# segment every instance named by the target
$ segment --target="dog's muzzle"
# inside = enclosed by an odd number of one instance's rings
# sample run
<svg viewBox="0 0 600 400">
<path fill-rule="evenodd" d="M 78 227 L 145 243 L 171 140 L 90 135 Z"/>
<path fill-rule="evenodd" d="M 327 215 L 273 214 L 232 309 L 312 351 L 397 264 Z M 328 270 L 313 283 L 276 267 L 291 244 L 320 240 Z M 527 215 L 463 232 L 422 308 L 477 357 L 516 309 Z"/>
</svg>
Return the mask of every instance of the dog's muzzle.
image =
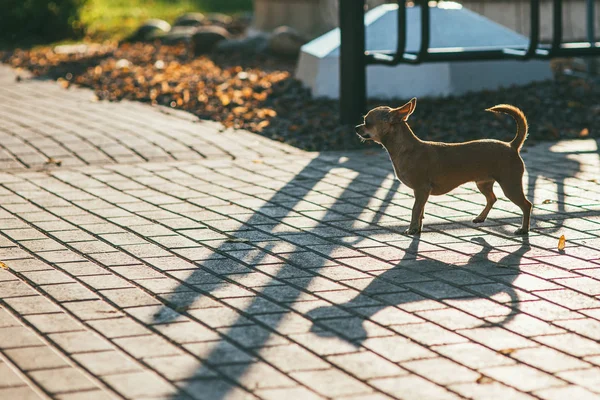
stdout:
<svg viewBox="0 0 600 400">
<path fill-rule="evenodd" d="M 355 131 L 357 135 L 363 139 L 370 139 L 370 135 L 368 133 L 364 133 L 362 129 L 363 127 L 363 125 L 358 125 L 355 127 Z"/>
</svg>

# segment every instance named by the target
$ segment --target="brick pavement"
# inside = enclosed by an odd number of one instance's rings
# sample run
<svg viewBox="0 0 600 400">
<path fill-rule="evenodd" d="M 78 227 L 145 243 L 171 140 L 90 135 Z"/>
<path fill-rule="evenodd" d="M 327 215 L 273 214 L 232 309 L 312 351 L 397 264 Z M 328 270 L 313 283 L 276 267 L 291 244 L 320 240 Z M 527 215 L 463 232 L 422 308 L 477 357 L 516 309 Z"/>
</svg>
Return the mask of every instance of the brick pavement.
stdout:
<svg viewBox="0 0 600 400">
<path fill-rule="evenodd" d="M 411 193 L 392 179 L 390 163 L 380 151 L 308 154 L 275 144 L 257 149 L 253 143 L 265 141 L 250 134 L 235 136 L 236 155 L 187 153 L 183 162 L 175 155 L 137 159 L 85 160 L 78 156 L 80 142 L 62 142 L 71 111 L 83 122 L 103 117 L 102 129 L 81 128 L 83 142 L 89 135 L 136 149 L 140 142 L 159 134 L 166 143 L 191 140 L 203 141 L 201 149 L 225 146 L 233 136 L 220 136 L 210 124 L 161 113 L 146 105 L 93 103 L 78 107 L 91 92 L 80 89 L 65 91 L 46 81 L 0 87 L 0 115 L 12 122 L 0 125 L 3 146 L 10 158 L 0 176 L 0 258 L 8 267 L 0 270 L 0 399 L 267 399 L 496 399 L 600 399 L 600 158 L 597 141 L 587 140 L 537 145 L 526 151 L 528 197 L 534 201 L 533 230 L 528 240 L 510 235 L 520 222 L 518 208 L 501 197 L 485 225 L 471 223 L 486 201 L 472 184 L 431 200 L 426 209 L 425 231 L 418 239 L 400 234 L 410 220 Z M 137 115 L 127 128 L 134 133 L 150 120 L 156 129 L 149 137 L 139 130 L 138 140 L 120 139 L 119 126 L 129 112 Z M 24 160 L 23 153 L 50 157 L 58 146 L 66 152 L 54 155 L 71 162 L 48 168 Z M 18 107 L 8 112 L 7 97 L 19 94 L 21 104 L 38 101 L 45 114 Z M 564 253 L 556 249 L 559 235 L 568 238 Z M 61 101 L 41 103 L 46 91 Z M 40 134 L 41 127 L 55 124 L 60 128 Z"/>
<path fill-rule="evenodd" d="M 70 87 L 67 91 L 54 83 L 37 79 L 25 79 L 18 84 L 15 80 L 15 73 L 7 67 L 0 65 L 0 149 L 0 170 L 43 167 L 49 158 L 62 161 L 62 166 L 74 167 L 89 165 L 104 165 L 110 163 L 135 163 L 151 161 L 198 160 L 210 158 L 224 158 L 273 156 L 299 152 L 295 148 L 279 143 L 273 143 L 268 139 L 242 131 L 222 130 L 219 124 L 207 121 L 200 121 L 189 114 L 161 106 L 153 107 L 134 102 L 126 101 L 117 103 L 99 102 L 94 94 L 89 90 Z"/>
</svg>

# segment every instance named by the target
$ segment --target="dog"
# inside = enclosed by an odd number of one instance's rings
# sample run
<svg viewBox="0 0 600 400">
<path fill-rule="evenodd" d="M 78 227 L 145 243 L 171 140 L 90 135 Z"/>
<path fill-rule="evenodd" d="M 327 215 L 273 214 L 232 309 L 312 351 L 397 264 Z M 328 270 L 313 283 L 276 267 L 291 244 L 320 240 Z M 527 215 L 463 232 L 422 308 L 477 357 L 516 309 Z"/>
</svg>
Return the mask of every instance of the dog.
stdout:
<svg viewBox="0 0 600 400">
<path fill-rule="evenodd" d="M 377 107 L 368 112 L 363 123 L 355 127 L 356 132 L 362 141 L 371 140 L 382 145 L 388 153 L 397 178 L 404 184 L 413 190 L 415 199 L 410 224 L 405 234 L 413 235 L 421 233 L 425 205 L 430 195 L 442 195 L 467 182 L 475 182 L 479 190 L 486 198 L 487 202 L 485 208 L 472 222 L 483 223 L 497 199 L 493 191 L 494 182 L 498 182 L 507 198 L 519 207 L 523 214 L 522 225 L 514 234 L 525 235 L 529 232 L 532 203 L 525 198 L 522 182 L 525 166 L 520 154 L 520 150 L 528 134 L 528 124 L 524 113 L 516 107 L 505 104 L 497 105 L 486 110 L 510 115 L 517 123 L 517 134 L 511 142 L 488 139 L 453 144 L 420 140 L 413 132 L 407 122 L 410 116 L 415 111 L 417 99 L 413 98 L 403 106 L 396 108 L 384 106 Z"/>
</svg>

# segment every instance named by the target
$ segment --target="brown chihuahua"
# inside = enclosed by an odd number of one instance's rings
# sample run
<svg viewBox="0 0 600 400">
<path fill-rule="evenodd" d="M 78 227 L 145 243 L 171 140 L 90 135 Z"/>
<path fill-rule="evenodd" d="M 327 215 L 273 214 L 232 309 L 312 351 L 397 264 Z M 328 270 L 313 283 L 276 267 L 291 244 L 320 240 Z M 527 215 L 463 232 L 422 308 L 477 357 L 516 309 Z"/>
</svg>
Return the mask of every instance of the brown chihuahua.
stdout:
<svg viewBox="0 0 600 400">
<path fill-rule="evenodd" d="M 415 201 L 410 226 L 404 233 L 416 234 L 421 231 L 425 205 L 430 195 L 442 195 L 465 183 L 474 181 L 482 194 L 486 197 L 487 203 L 481 214 L 474 219 L 474 223 L 483 223 L 497 199 L 493 191 L 494 182 L 498 182 L 507 198 L 519 207 L 523 213 L 522 226 L 514 233 L 520 235 L 528 234 L 532 204 L 527 200 L 523 192 L 522 179 L 525 167 L 520 154 L 520 150 L 527 136 L 528 128 L 526 117 L 517 107 L 503 104 L 487 109 L 487 111 L 509 114 L 517 121 L 517 132 L 515 138 L 509 143 L 496 140 L 486 139 L 454 144 L 450 144 L 420 140 L 413 132 L 406 121 L 416 108 L 416 97 L 403 106 L 396 108 L 381 106 L 369 111 L 364 119 L 364 123 L 356 127 L 356 133 L 364 140 L 372 140 L 384 146 L 390 156 L 397 178 L 407 186 L 414 190 Z"/>
</svg>

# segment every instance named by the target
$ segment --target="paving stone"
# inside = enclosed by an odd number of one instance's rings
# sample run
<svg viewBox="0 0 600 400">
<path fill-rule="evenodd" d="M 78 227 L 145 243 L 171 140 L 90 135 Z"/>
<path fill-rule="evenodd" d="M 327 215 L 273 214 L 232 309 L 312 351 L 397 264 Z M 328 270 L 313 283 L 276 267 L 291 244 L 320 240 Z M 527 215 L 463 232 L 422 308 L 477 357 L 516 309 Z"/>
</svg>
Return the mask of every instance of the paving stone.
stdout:
<svg viewBox="0 0 600 400">
<path fill-rule="evenodd" d="M 250 364 L 242 364 L 226 365 L 215 367 L 223 374 L 235 380 L 245 387 L 256 389 L 269 388 L 292 387 L 297 385 L 291 378 L 278 371 L 266 363 L 259 362 L 255 362 Z"/>
<path fill-rule="evenodd" d="M 125 373 L 135 371 L 141 371 L 143 368 L 117 351 L 96 351 L 89 353 L 81 353 L 73 355 L 73 359 L 82 365 L 88 370 L 95 375 L 101 376 Z"/>
<path fill-rule="evenodd" d="M 482 369 L 482 373 L 492 378 L 515 388 L 526 392 L 543 389 L 550 387 L 557 387 L 564 386 L 564 382 L 552 376 L 525 365 L 515 365 L 511 366 L 502 366 Z"/>
<path fill-rule="evenodd" d="M 379 379 L 377 379 L 370 382 L 379 389 L 395 397 L 398 393 L 402 393 L 403 398 L 407 399 L 416 400 L 426 398 L 432 398 L 444 400 L 447 399 L 452 400 L 461 398 L 446 390 L 418 376 L 412 375 L 405 376 Z"/>
<path fill-rule="evenodd" d="M 576 369 L 582 369 L 590 367 L 590 365 L 576 358 L 559 352 L 553 349 L 545 347 L 538 347 L 534 348 L 520 349 L 511 353 L 511 357 L 515 358 L 540 369 L 554 374 L 561 371 Z"/>
<path fill-rule="evenodd" d="M 66 361 L 48 346 L 38 346 L 34 347 L 17 348 L 10 350 L 6 350 L 5 353 L 10 359 L 15 364 L 21 369 L 26 371 L 31 370 L 57 368 L 67 366 Z"/>
<path fill-rule="evenodd" d="M 289 400 L 319 400 L 325 398 L 303 387 L 291 388 L 287 387 L 285 388 L 263 389 L 256 391 L 257 395 L 267 400 L 275 400 L 280 399 L 284 397 Z"/>
<path fill-rule="evenodd" d="M 468 369 L 457 363 L 443 358 L 433 358 L 429 359 L 412 361 L 402 363 L 401 366 L 422 376 L 428 376 L 436 383 L 443 385 L 447 385 L 465 382 L 474 382 L 479 378 L 480 374 Z"/>
<path fill-rule="evenodd" d="M 177 385 L 180 389 L 180 393 L 187 393 L 197 400 L 209 400 L 217 398 L 222 398 L 226 396 L 232 399 L 249 400 L 256 400 L 257 398 L 250 393 L 237 386 L 230 383 L 221 378 L 215 378 L 211 379 L 205 379 L 179 382 Z"/>
<path fill-rule="evenodd" d="M 342 396 L 352 394 L 370 393 L 373 390 L 361 382 L 335 369 L 299 372 L 292 373 L 291 376 L 306 385 L 309 386 L 318 393 L 324 396 L 329 397 Z"/>
<path fill-rule="evenodd" d="M 466 398 L 496 400 L 510 399 L 521 400 L 532 400 L 536 398 L 518 391 L 511 387 L 505 385 L 498 382 L 493 381 L 485 384 L 473 383 L 467 383 L 452 385 L 449 387 L 453 390 Z M 563 388 L 557 388 L 553 387 L 552 389 L 548 389 L 548 391 L 559 391 Z"/>
<path fill-rule="evenodd" d="M 75 332 L 57 333 L 49 335 L 48 337 L 65 351 L 69 353 L 76 353 L 94 351 L 107 350 L 111 348 L 110 344 L 99 336 L 87 331 L 83 331 L 79 332 Z"/>
<path fill-rule="evenodd" d="M 600 392 L 600 377 L 597 372 L 597 368 L 589 368 L 591 369 L 586 369 L 571 371 L 567 371 L 559 373 L 558 376 L 568 381 L 581 386 L 587 389 L 596 393 Z"/>
<path fill-rule="evenodd" d="M 394 326 L 393 329 L 400 334 L 424 345 L 436 345 L 465 342 L 468 340 L 450 331 L 430 323 L 425 323 L 421 324 L 415 324 Z"/>
<path fill-rule="evenodd" d="M 25 319 L 38 330 L 43 333 L 49 333 L 66 332 L 83 330 L 83 326 L 78 323 L 72 317 L 65 313 L 51 313 L 49 314 L 39 314 L 26 316 Z"/>
<path fill-rule="evenodd" d="M 170 355 L 176 355 L 181 354 L 181 350 L 164 339 L 155 335 L 146 335 L 144 336 L 140 336 L 119 338 L 113 339 L 114 343 L 121 347 L 127 348 L 129 353 L 133 356 L 140 359 L 151 357 Z"/>
<path fill-rule="evenodd" d="M 197 359 L 189 355 L 185 354 L 183 355 L 157 357 L 146 359 L 145 362 L 151 366 L 155 370 L 160 373 L 168 379 L 172 381 L 178 381 L 190 379 L 217 377 L 217 372 L 206 365 Z"/>
<path fill-rule="evenodd" d="M 5 309 L 0 308 L 0 346 L 5 358 L 30 374 L 36 389 L 60 400 L 99 399 L 108 395 L 76 368 L 81 366 L 124 398 L 197 399 L 351 398 L 356 400 L 471 398 L 475 399 L 586 398 L 597 394 L 600 365 L 599 325 L 600 247 L 599 190 L 594 182 L 600 163 L 594 139 L 526 145 L 527 195 L 536 205 L 528 249 L 504 231 L 505 224 L 518 222 L 518 209 L 503 201 L 484 225 L 473 226 L 470 221 L 485 200 L 471 183 L 445 196 L 429 198 L 425 229 L 418 241 L 397 233 L 408 224 L 413 201 L 411 190 L 394 182 L 386 152 L 361 151 L 306 153 L 243 131 L 218 131 L 220 125 L 178 112 L 131 102 L 90 102 L 91 91 L 73 86 L 67 91 L 52 82 L 24 79 L 17 83 L 11 71 L 0 66 L 0 169 L 0 178 L 3 209 L 0 213 L 0 258 L 9 268 L 0 272 L 0 293 Z M 0 398 L 29 398 L 33 393 L 19 376 L 8 374 L 1 363 Z M 49 156 L 63 160 L 62 168 L 41 168 Z M 555 249 L 560 233 L 567 237 L 567 249 L 560 255 Z M 68 354 L 56 355 L 54 342 Z M 561 201 L 542 205 L 545 198 Z M 558 172 L 552 165 L 568 165 Z"/>
<path fill-rule="evenodd" d="M 12 399 L 27 400 L 39 400 L 41 396 L 31 388 L 27 386 L 21 386 L 19 387 L 14 387 L 0 388 L 0 398 Z"/>
<path fill-rule="evenodd" d="M 201 359 L 206 360 L 213 365 L 236 363 L 242 363 L 249 362 L 255 359 L 253 355 L 226 341 L 212 341 L 210 342 L 194 343 L 183 346 Z"/>
<path fill-rule="evenodd" d="M 29 373 L 30 377 L 39 385 L 49 392 L 54 394 L 63 392 L 92 389 L 97 387 L 97 385 L 76 369 L 71 367 L 47 370 L 35 371 Z"/>
<path fill-rule="evenodd" d="M 60 302 L 90 300 L 99 299 L 99 296 L 95 293 L 79 283 L 63 283 L 65 284 L 45 285 L 40 288 L 55 300 L 55 301 Z"/>
<path fill-rule="evenodd" d="M 79 318 L 86 321 L 88 320 L 105 319 L 119 317 L 122 313 L 104 301 L 98 300 L 91 300 L 87 301 L 82 301 L 67 303 L 63 306 L 73 313 Z"/>
<path fill-rule="evenodd" d="M 153 373 L 145 371 L 139 372 L 132 372 L 106 376 L 104 380 L 112 386 L 118 393 L 127 398 L 135 398 L 169 396 L 177 393 L 177 389 L 166 381 L 160 378 Z"/>
<path fill-rule="evenodd" d="M 515 363 L 515 361 L 504 355 L 486 348 L 481 345 L 473 343 L 460 343 L 433 347 L 433 350 L 463 365 L 477 370 L 487 366 L 507 365 L 511 365 Z"/>
<path fill-rule="evenodd" d="M 219 340 L 220 336 L 217 332 L 197 323 L 189 322 L 182 322 L 184 323 L 166 324 L 155 325 L 157 326 L 153 327 L 171 340 L 181 344 L 198 342 Z"/>
<path fill-rule="evenodd" d="M 0 372 L 2 372 L 2 378 L 0 381 L 0 388 L 13 387 L 20 386 L 24 386 L 26 383 L 16 372 L 15 370 L 11 368 L 8 364 L 4 362 L 0 362 Z"/>
<path fill-rule="evenodd" d="M 17 280 L 12 281 L 0 282 L 0 297 L 3 298 L 29 296 L 37 294 L 31 287 L 24 282 Z"/>
<path fill-rule="evenodd" d="M 365 381 L 374 378 L 380 378 L 388 376 L 396 376 L 405 375 L 406 371 L 402 369 L 395 364 L 372 352 L 362 352 L 345 355 L 328 356 L 327 360 L 361 380 Z"/>
<path fill-rule="evenodd" d="M 0 349 L 6 350 L 7 349 L 34 346 L 38 346 L 43 344 L 36 334 L 29 329 L 22 326 L 12 326 L 0 328 L 0 336 L 3 338 L 0 342 Z"/>
<path fill-rule="evenodd" d="M 543 399 L 548 400 L 555 400 L 569 398 L 574 398 L 578 399 L 587 400 L 597 399 L 598 395 L 591 392 L 581 387 L 572 385 L 559 388 L 554 388 L 538 391 L 534 393 Z"/>
</svg>

